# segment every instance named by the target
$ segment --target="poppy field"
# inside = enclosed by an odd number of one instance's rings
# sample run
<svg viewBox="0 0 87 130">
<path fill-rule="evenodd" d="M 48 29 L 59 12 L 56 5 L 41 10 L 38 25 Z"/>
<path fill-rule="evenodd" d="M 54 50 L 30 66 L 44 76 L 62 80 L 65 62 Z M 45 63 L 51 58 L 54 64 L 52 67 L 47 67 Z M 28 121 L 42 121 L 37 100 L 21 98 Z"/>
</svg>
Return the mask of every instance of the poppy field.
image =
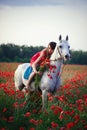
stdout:
<svg viewBox="0 0 87 130">
<path fill-rule="evenodd" d="M 19 63 L 0 63 L 0 130 L 86 130 L 87 128 L 87 66 L 85 65 L 69 65 L 69 64 L 64 66 L 62 74 L 62 80 L 63 84 L 56 94 L 57 95 L 53 95 L 49 93 L 48 94 L 48 101 L 46 109 L 42 112 L 41 109 L 42 105 L 41 98 L 41 93 L 39 92 L 35 93 L 31 93 L 29 94 L 27 99 L 26 100 L 26 95 L 25 93 L 21 91 L 15 90 L 14 79 L 14 72 L 17 67 Z"/>
</svg>

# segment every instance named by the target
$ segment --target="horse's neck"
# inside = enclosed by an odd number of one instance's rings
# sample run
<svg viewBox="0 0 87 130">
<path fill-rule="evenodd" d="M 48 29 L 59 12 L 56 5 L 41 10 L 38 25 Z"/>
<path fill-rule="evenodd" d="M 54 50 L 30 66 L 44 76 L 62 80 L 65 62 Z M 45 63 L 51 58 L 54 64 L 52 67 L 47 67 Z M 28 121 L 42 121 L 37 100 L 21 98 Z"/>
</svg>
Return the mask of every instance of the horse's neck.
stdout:
<svg viewBox="0 0 87 130">
<path fill-rule="evenodd" d="M 53 61 L 51 61 L 51 65 L 54 66 L 55 66 L 55 73 L 53 74 L 56 74 L 54 75 L 59 74 L 57 73 L 61 71 L 61 67 L 63 63 L 63 62 L 62 58 L 61 60 Z"/>
<path fill-rule="evenodd" d="M 55 66 L 55 75 L 59 72 L 61 71 L 61 67 L 63 63 L 63 59 L 61 57 L 58 50 L 57 45 L 52 55 L 51 56 L 50 61 L 52 62 L 50 64 L 53 66 Z"/>
</svg>

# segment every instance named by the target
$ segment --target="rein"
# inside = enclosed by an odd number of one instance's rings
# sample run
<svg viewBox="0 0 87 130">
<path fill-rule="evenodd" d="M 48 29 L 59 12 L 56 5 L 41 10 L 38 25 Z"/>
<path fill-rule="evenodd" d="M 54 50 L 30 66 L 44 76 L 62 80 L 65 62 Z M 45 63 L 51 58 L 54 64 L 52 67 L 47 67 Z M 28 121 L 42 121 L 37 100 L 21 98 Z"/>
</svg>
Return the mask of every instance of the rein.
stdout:
<svg viewBox="0 0 87 130">
<path fill-rule="evenodd" d="M 58 79 L 62 74 L 66 64 L 64 64 L 60 73 L 59 72 Z"/>
</svg>

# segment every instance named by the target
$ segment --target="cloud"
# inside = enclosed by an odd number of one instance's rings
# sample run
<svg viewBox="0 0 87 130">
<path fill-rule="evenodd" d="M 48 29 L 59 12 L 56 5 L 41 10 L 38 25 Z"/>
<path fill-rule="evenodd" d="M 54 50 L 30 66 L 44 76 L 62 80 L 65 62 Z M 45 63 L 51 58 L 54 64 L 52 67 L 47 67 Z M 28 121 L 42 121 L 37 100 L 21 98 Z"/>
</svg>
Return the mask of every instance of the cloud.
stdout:
<svg viewBox="0 0 87 130">
<path fill-rule="evenodd" d="M 56 5 L 57 3 L 57 5 L 61 3 L 61 0 L 1 0 L 0 3 L 1 5 L 5 5 L 16 6 L 28 6 L 41 5 Z"/>
<path fill-rule="evenodd" d="M 87 4 L 83 4 L 85 5 L 85 9 L 82 3 L 86 1 L 85 0 L 0 0 L 0 43 L 14 43 L 19 44 L 38 45 L 44 45 L 50 41 L 53 40 L 58 42 L 57 40 L 58 35 L 61 34 L 65 37 L 67 33 L 69 36 L 69 38 L 71 42 L 71 48 L 80 49 L 80 48 L 86 50 L 87 50 L 87 48 L 85 44 L 86 42 L 86 37 L 87 31 L 86 27 L 87 21 L 87 17 L 86 13 L 87 11 L 87 7 L 86 9 Z M 7 1 L 7 5 L 5 2 Z M 23 2 L 25 3 L 23 6 Z M 11 2 L 11 3 L 8 2 L 12 1 Z M 21 2 L 21 6 L 20 4 Z"/>
<path fill-rule="evenodd" d="M 84 3 L 87 4 L 87 0 L 0 0 L 0 4 L 3 5 L 16 6 L 38 6 L 36 5 L 43 6 L 54 5 L 58 5 L 56 6 L 61 5 L 68 5 L 66 4 L 72 5 L 76 5 L 80 4 L 83 5 Z"/>
</svg>

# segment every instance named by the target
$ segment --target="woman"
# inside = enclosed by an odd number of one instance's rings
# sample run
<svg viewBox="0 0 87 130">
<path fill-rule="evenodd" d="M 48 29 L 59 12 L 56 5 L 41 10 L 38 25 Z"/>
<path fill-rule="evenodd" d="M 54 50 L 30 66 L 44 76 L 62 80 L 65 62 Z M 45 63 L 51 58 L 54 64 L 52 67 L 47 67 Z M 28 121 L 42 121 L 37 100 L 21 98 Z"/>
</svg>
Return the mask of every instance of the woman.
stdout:
<svg viewBox="0 0 87 130">
<path fill-rule="evenodd" d="M 25 88 L 27 91 L 30 85 L 31 81 L 36 74 L 40 75 L 41 74 L 38 70 L 37 72 L 37 67 L 40 66 L 41 63 L 46 59 L 50 59 L 50 57 L 54 50 L 56 46 L 56 42 L 50 42 L 48 45 L 48 47 L 37 53 L 32 57 L 30 61 L 30 65 L 32 69 L 32 71 L 30 75 L 26 86 Z"/>
</svg>

